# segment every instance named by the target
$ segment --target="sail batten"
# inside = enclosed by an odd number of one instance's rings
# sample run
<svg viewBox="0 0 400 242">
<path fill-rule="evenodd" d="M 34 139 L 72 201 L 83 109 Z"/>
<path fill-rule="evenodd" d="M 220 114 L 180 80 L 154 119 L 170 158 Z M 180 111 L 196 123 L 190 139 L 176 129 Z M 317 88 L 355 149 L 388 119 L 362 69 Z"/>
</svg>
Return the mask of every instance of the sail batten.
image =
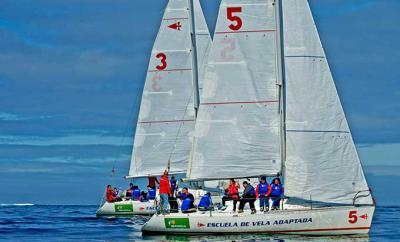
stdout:
<svg viewBox="0 0 400 242">
<path fill-rule="evenodd" d="M 135 135 L 130 168 L 128 178 L 142 177 L 160 175 L 170 163 L 170 174 L 185 174 L 190 152 L 195 119 L 193 98 L 194 94 L 193 79 L 193 49 L 191 35 L 191 26 L 189 4 L 188 0 L 170 0 L 167 5 L 162 18 L 161 25 L 152 50 L 145 83 Z M 209 35 L 203 35 L 197 41 L 197 61 L 203 64 L 211 41 Z M 194 0 L 194 7 L 196 26 L 196 31 L 203 33 L 208 33 L 201 7 L 198 0 Z M 200 64 L 198 68 L 199 74 L 202 75 L 204 67 Z"/>
</svg>

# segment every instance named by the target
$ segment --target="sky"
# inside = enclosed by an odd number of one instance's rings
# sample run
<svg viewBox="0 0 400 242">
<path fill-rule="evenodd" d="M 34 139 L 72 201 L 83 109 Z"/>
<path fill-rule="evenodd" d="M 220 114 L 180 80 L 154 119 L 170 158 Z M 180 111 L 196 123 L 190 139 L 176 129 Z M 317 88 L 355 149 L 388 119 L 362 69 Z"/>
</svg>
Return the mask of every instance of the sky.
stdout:
<svg viewBox="0 0 400 242">
<path fill-rule="evenodd" d="M 109 183 L 125 186 L 128 182 L 121 178 L 127 174 L 136 121 L 151 49 L 159 26 L 166 0 L 137 1 L 129 0 L 110 1 L 106 0 L 43 0 L 29 1 L 1 0 L 0 5 L 0 188 L 2 192 L 0 203 L 71 204 L 99 204 L 105 185 Z M 377 197 L 378 204 L 385 205 L 400 204 L 400 195 L 393 195 L 392 199 L 387 199 L 387 192 L 400 186 L 400 88 L 399 47 L 400 0 L 309 0 L 344 109 L 363 163 L 368 181 Z M 210 29 L 214 29 L 219 4 L 219 0 L 200 0 Z M 111 171 L 115 162 L 116 175 L 111 178 Z"/>
</svg>

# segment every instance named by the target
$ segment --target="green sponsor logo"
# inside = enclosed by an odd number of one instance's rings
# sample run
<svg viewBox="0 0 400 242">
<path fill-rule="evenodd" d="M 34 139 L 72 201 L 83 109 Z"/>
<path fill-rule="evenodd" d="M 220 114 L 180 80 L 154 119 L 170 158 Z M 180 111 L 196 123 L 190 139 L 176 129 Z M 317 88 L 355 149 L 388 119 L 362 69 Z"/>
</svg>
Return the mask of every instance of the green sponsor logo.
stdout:
<svg viewBox="0 0 400 242">
<path fill-rule="evenodd" d="M 189 229 L 190 227 L 189 218 L 165 218 L 164 220 L 166 229 L 167 228 L 182 229 Z"/>
<path fill-rule="evenodd" d="M 133 212 L 133 208 L 132 204 L 114 204 L 115 210 L 117 212 Z"/>
</svg>

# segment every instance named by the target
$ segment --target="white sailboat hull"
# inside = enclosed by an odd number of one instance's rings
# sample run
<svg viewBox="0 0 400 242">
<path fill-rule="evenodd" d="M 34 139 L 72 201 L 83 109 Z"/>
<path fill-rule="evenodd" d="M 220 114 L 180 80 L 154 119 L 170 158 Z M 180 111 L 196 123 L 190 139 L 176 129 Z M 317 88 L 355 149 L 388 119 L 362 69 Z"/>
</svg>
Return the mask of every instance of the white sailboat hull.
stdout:
<svg viewBox="0 0 400 242">
<path fill-rule="evenodd" d="M 199 212 L 188 214 L 179 213 L 166 215 L 155 215 L 143 226 L 142 231 L 145 233 L 161 233 L 165 234 L 174 233 L 188 234 L 197 233 L 268 233 L 291 234 L 324 235 L 366 234 L 369 233 L 375 208 L 374 206 L 346 206 L 344 207 L 332 207 L 326 208 L 282 210 L 272 211 L 266 214 L 259 213 L 251 215 L 248 210 L 241 214 L 226 212 L 213 211 L 210 217 L 210 212 L 203 213 Z"/>
<path fill-rule="evenodd" d="M 106 202 L 97 210 L 96 215 L 99 216 L 105 216 L 126 215 L 151 215 L 156 213 L 156 209 L 154 204 L 154 200 L 143 202 L 131 200 L 126 200 L 128 201 L 124 201 L 116 202 L 112 203 Z"/>
</svg>

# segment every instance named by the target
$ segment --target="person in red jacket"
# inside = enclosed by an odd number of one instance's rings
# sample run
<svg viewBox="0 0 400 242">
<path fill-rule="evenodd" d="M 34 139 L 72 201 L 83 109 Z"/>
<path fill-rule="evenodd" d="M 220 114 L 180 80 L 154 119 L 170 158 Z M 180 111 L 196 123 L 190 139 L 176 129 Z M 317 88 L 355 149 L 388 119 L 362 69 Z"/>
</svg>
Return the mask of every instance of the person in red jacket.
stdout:
<svg viewBox="0 0 400 242">
<path fill-rule="evenodd" d="M 106 201 L 112 203 L 110 202 L 114 202 L 114 192 L 111 186 L 112 185 L 107 185 L 106 192 Z"/>
<path fill-rule="evenodd" d="M 226 201 L 229 200 L 233 200 L 233 212 L 237 211 L 236 210 L 237 203 L 239 199 L 239 190 L 240 186 L 234 179 L 230 179 L 230 183 L 228 188 L 226 190 L 226 194 L 223 198 L 222 196 L 222 205 L 224 206 L 224 210 L 226 208 L 225 205 Z"/>
<path fill-rule="evenodd" d="M 172 195 L 171 189 L 168 177 L 168 170 L 165 170 L 163 176 L 161 176 L 159 183 L 159 187 L 160 201 L 157 206 L 157 211 L 159 215 L 162 211 L 163 216 L 164 215 L 166 214 L 168 210 L 168 206 L 169 202 L 168 203 L 169 196 L 173 196 Z"/>
<path fill-rule="evenodd" d="M 149 176 L 148 179 L 148 186 L 153 189 L 156 190 L 156 183 L 159 184 L 159 180 L 158 182 L 157 177 L 153 176 Z"/>
</svg>

